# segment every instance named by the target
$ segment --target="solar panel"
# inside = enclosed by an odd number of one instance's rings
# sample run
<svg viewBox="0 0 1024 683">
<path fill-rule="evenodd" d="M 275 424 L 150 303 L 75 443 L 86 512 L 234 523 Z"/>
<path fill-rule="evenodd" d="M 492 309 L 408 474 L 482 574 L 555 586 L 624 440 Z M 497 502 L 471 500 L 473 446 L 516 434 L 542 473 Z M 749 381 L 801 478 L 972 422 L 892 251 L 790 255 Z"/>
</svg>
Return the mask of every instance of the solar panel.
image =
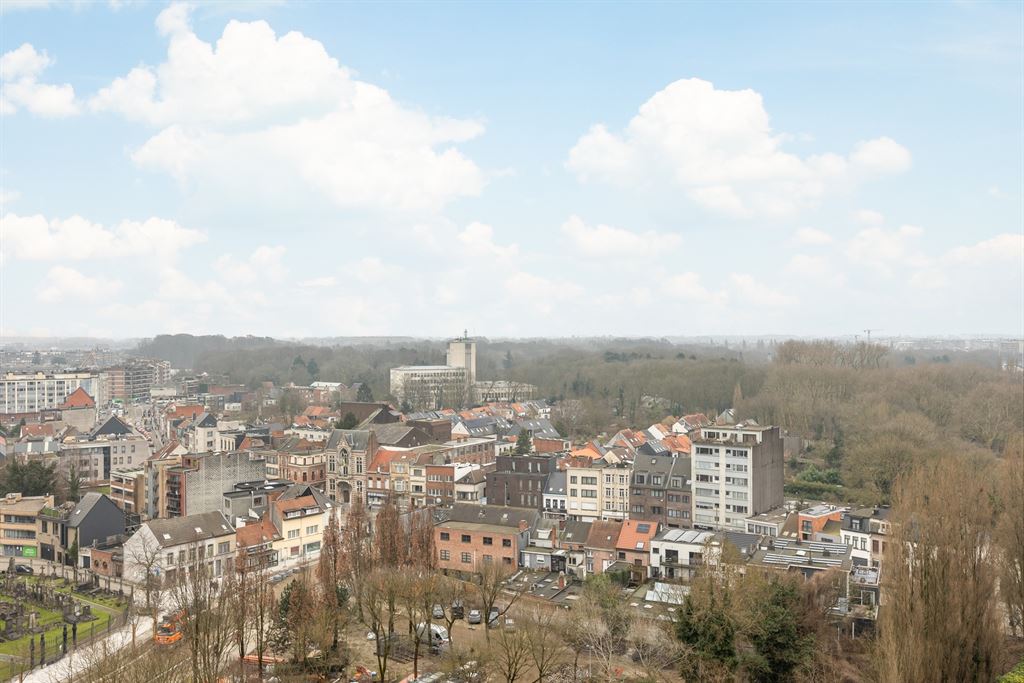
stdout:
<svg viewBox="0 0 1024 683">
<path fill-rule="evenodd" d="M 650 530 L 650 525 L 648 524 L 638 524 L 637 527 L 637 531 L 640 533 L 648 533 Z"/>
</svg>

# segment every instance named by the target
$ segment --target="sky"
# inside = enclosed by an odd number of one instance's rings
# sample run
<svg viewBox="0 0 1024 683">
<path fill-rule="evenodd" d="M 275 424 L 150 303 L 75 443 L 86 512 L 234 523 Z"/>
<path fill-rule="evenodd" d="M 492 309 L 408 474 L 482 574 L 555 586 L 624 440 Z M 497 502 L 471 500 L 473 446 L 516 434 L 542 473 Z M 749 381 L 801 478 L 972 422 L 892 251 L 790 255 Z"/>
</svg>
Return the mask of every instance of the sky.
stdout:
<svg viewBox="0 0 1024 683">
<path fill-rule="evenodd" d="M 369 335 L 614 336 L 795 335 L 805 336 L 993 334 L 1024 335 L 1024 3 L 668 3 L 254 2 L 182 3 L 0 1 L 0 335 L 134 337 L 177 332 L 288 337 Z"/>
</svg>

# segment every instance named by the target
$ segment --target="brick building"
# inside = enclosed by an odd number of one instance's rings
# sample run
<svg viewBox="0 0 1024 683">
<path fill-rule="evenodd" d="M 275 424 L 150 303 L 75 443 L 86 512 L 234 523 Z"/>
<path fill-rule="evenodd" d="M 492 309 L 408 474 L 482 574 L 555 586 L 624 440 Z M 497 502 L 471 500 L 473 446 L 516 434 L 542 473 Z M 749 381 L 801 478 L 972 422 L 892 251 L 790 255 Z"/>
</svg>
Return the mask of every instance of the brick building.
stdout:
<svg viewBox="0 0 1024 683">
<path fill-rule="evenodd" d="M 528 546 L 531 532 L 537 525 L 540 515 L 536 510 L 523 508 L 456 504 L 446 514 L 446 518 L 435 526 L 434 531 L 439 569 L 468 573 L 478 573 L 485 562 L 500 563 L 513 572 L 520 564 L 521 552 Z"/>
</svg>

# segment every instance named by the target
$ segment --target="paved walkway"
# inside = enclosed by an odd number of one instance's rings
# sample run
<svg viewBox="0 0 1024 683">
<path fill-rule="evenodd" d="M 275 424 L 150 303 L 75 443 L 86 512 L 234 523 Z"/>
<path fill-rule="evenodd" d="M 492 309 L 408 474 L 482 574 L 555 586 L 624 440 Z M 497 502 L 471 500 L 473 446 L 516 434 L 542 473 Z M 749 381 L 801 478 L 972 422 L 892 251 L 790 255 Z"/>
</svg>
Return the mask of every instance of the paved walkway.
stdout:
<svg viewBox="0 0 1024 683">
<path fill-rule="evenodd" d="M 131 626 L 129 625 L 112 632 L 110 635 L 91 644 L 73 651 L 59 661 L 26 675 L 24 679 L 25 683 L 59 683 L 63 681 L 73 680 L 101 655 L 105 643 L 108 651 L 130 647 L 132 642 Z M 152 636 L 152 619 L 145 619 L 137 626 L 136 637 L 136 644 L 146 643 Z"/>
</svg>

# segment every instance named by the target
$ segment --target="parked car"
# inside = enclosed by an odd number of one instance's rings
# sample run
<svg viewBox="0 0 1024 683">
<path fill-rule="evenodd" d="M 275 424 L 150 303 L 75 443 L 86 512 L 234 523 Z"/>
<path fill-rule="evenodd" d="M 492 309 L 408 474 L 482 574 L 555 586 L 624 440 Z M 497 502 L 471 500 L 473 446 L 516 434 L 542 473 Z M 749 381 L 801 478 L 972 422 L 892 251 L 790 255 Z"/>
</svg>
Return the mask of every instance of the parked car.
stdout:
<svg viewBox="0 0 1024 683">
<path fill-rule="evenodd" d="M 463 619 L 465 615 L 464 607 L 462 603 L 458 601 L 452 603 L 451 607 L 452 619 Z"/>
<path fill-rule="evenodd" d="M 15 573 L 22 575 L 30 575 L 34 574 L 34 570 L 31 566 L 23 564 L 15 564 Z"/>
<path fill-rule="evenodd" d="M 493 628 L 498 626 L 498 621 L 500 610 L 496 607 L 492 607 L 488 615 L 488 627 Z"/>
<path fill-rule="evenodd" d="M 513 619 L 507 616 L 504 620 L 504 628 L 507 630 L 515 630 L 515 623 Z"/>
<path fill-rule="evenodd" d="M 482 615 L 480 610 L 476 609 L 472 609 L 468 614 L 467 623 L 470 624 L 480 624 L 482 621 Z"/>
<path fill-rule="evenodd" d="M 434 604 L 432 610 L 432 617 L 435 619 L 445 619 L 445 612 L 443 607 L 439 604 Z"/>
</svg>

